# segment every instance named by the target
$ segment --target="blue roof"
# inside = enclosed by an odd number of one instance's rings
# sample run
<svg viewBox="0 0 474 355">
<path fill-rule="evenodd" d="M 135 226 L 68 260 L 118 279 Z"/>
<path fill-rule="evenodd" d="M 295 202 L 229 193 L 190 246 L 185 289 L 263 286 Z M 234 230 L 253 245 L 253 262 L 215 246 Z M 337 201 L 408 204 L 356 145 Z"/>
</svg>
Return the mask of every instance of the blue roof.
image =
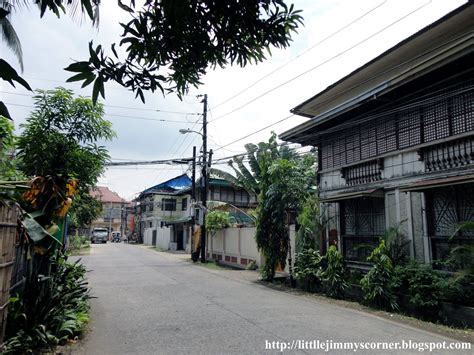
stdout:
<svg viewBox="0 0 474 355">
<path fill-rule="evenodd" d="M 168 192 L 177 192 L 181 190 L 189 189 L 192 185 L 192 180 L 185 174 L 183 174 L 154 186 L 147 189 L 141 192 L 140 195 L 143 195 L 151 193 Z"/>
</svg>

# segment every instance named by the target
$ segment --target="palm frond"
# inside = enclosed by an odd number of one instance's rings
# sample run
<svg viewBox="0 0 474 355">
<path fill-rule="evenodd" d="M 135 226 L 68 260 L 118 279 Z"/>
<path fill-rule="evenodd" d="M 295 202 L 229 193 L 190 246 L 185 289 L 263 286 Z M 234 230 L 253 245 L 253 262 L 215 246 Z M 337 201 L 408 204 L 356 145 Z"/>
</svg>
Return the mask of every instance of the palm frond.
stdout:
<svg viewBox="0 0 474 355">
<path fill-rule="evenodd" d="M 243 187 L 242 186 L 240 182 L 236 177 L 229 173 L 225 171 L 219 169 L 213 168 L 210 169 L 210 174 L 219 178 L 224 179 L 228 181 L 234 185 L 239 187 Z"/>
<path fill-rule="evenodd" d="M 8 16 L 0 19 L 0 31 L 2 39 L 6 44 L 12 51 L 16 57 L 20 65 L 21 71 L 24 69 L 22 48 L 20 40 L 9 19 Z"/>
<path fill-rule="evenodd" d="M 234 158 L 234 162 L 236 163 L 240 173 L 243 177 L 243 183 L 247 190 L 250 190 L 255 193 L 258 188 L 258 183 L 255 178 L 245 165 L 243 162 L 243 157 L 239 157 L 241 158 Z"/>
</svg>

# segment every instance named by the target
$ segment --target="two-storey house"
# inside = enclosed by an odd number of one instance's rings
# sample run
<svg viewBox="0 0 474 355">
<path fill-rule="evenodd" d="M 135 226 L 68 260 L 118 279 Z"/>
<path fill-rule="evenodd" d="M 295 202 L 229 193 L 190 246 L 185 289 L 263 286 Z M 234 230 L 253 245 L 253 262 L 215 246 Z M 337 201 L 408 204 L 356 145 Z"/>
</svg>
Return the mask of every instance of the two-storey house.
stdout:
<svg viewBox="0 0 474 355">
<path fill-rule="evenodd" d="M 144 244 L 157 246 L 165 250 L 185 250 L 190 240 L 190 227 L 192 219 L 190 215 L 191 191 L 192 181 L 187 175 L 183 174 L 142 191 L 136 200 L 137 202 L 140 215 L 140 226 L 139 230 Z"/>
<path fill-rule="evenodd" d="M 474 2 L 469 2 L 398 44 L 293 109 L 293 113 L 310 118 L 306 122 L 282 134 L 283 140 L 317 147 L 319 158 L 319 181 L 320 197 L 327 222 L 326 243 L 337 243 L 352 266 L 362 265 L 368 255 L 366 245 L 376 243 L 379 237 L 388 227 L 398 225 L 409 240 L 411 258 L 427 262 L 444 258 L 453 246 L 460 243 L 473 243 L 474 232 L 462 231 L 454 238 L 450 238 L 459 222 L 474 221 Z"/>
<path fill-rule="evenodd" d="M 101 186 L 97 186 L 90 190 L 90 195 L 102 202 L 102 209 L 101 213 L 97 219 L 93 221 L 90 227 L 91 229 L 98 227 L 107 228 L 111 232 L 115 231 L 124 234 L 127 230 L 127 223 L 125 211 L 131 206 L 131 203 L 127 201 L 111 190 L 107 187 Z"/>
</svg>

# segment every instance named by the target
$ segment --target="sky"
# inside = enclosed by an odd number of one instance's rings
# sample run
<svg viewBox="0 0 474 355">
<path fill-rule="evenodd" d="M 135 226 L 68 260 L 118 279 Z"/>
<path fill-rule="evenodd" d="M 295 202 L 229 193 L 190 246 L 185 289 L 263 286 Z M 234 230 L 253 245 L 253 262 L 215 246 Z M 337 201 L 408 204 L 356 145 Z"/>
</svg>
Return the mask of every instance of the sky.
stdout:
<svg viewBox="0 0 474 355">
<path fill-rule="evenodd" d="M 174 93 L 164 96 L 159 92 L 147 93 L 145 105 L 129 91 L 113 83 L 106 83 L 105 118 L 113 123 L 117 138 L 109 142 L 101 142 L 108 150 L 113 161 L 136 161 L 191 157 L 193 144 L 199 149 L 202 143 L 200 135 L 193 133 L 182 135 L 180 129 L 200 130 L 202 126 L 202 94 L 208 94 L 208 148 L 214 151 L 213 160 L 245 152 L 244 145 L 268 140 L 272 131 L 279 134 L 307 120 L 298 116 L 291 116 L 290 110 L 388 49 L 466 2 L 454 0 L 293 0 L 294 7 L 302 10 L 304 24 L 293 37 L 290 47 L 283 50 L 273 49 L 265 62 L 243 68 L 236 66 L 211 70 L 202 78 L 203 86 L 192 88 L 181 102 Z M 24 66 L 23 76 L 34 89 L 51 89 L 61 86 L 72 90 L 78 95 L 91 96 L 92 86 L 81 89 L 81 84 L 64 82 L 72 75 L 62 69 L 74 61 L 88 59 L 88 44 L 91 40 L 106 47 L 119 40 L 121 29 L 119 22 L 127 22 L 126 14 L 118 8 L 115 1 L 106 0 L 100 8 L 100 26 L 95 30 L 88 22 L 63 16 L 59 19 L 49 13 L 41 20 L 36 9 L 21 9 L 13 14 L 11 21 L 22 43 Z M 106 186 L 124 198 L 131 199 L 146 188 L 189 171 L 189 166 L 165 165 L 140 165 L 142 166 L 109 167 L 97 185 Z M 33 104 L 31 93 L 19 86 L 14 88 L 3 80 L 0 84 L 0 98 L 7 104 L 18 132 L 31 111 Z M 0 55 L 19 71 L 16 59 L 4 43 L 0 41 Z M 218 168 L 226 168 L 222 161 Z"/>
</svg>

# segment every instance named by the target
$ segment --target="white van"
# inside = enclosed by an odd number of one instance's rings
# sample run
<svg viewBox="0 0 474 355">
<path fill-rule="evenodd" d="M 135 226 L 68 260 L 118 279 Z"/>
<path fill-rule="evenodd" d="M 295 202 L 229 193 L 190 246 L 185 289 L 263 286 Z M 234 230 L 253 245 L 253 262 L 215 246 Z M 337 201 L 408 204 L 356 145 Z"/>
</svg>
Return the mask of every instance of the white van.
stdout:
<svg viewBox="0 0 474 355">
<path fill-rule="evenodd" d="M 95 228 L 92 230 L 91 237 L 91 243 L 95 243 L 100 242 L 105 243 L 107 242 L 109 233 L 107 228 Z"/>
</svg>

